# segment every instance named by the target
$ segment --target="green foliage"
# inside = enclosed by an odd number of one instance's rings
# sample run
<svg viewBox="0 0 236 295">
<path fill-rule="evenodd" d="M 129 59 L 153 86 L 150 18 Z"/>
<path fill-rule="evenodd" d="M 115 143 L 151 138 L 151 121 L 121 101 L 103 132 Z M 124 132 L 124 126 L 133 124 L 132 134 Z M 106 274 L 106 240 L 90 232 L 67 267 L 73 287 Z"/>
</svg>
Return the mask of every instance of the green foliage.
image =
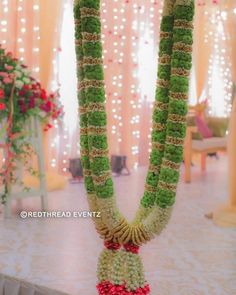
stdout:
<svg viewBox="0 0 236 295">
<path fill-rule="evenodd" d="M 188 111 L 188 107 L 185 101 L 181 100 L 171 100 L 169 104 L 169 111 L 170 113 L 179 115 L 184 116 L 186 115 Z"/>
<path fill-rule="evenodd" d="M 103 69 L 101 65 L 92 65 L 90 66 L 84 66 L 84 72 L 86 79 L 93 80 L 103 80 L 104 78 Z"/>
<path fill-rule="evenodd" d="M 192 21 L 194 14 L 194 1 L 192 1 L 191 5 L 187 6 L 186 4 L 186 6 L 182 5 L 177 5 L 175 8 L 174 14 L 175 14 L 176 19 L 181 19 L 189 21 Z"/>
<path fill-rule="evenodd" d="M 146 181 L 147 184 L 155 187 L 158 179 L 158 175 L 156 173 L 148 171 Z"/>
<path fill-rule="evenodd" d="M 104 112 L 94 111 L 96 112 L 90 112 L 88 116 L 88 124 L 91 126 L 106 126 L 106 113 Z"/>
<path fill-rule="evenodd" d="M 100 0 L 80 0 L 80 7 L 94 8 L 95 9 L 99 10 L 100 6 Z"/>
<path fill-rule="evenodd" d="M 169 189 L 161 189 L 158 185 L 159 180 L 164 183 L 177 184 L 179 177 L 179 172 L 171 168 L 161 166 L 163 157 L 168 160 L 179 164 L 182 160 L 183 151 L 183 147 L 166 143 L 166 136 L 182 139 L 185 137 L 186 129 L 186 124 L 172 121 L 167 117 L 171 114 L 185 116 L 187 113 L 187 105 L 186 101 L 178 100 L 170 100 L 169 91 L 179 93 L 188 93 L 189 82 L 187 77 L 171 74 L 171 68 L 176 68 L 190 70 L 192 61 L 191 54 L 182 50 L 172 52 L 173 45 L 180 42 L 190 46 L 193 43 L 192 30 L 187 28 L 174 28 L 174 20 L 181 20 L 192 21 L 194 10 L 194 2 L 192 1 L 190 6 L 184 5 L 176 5 L 174 11 L 174 15 L 163 16 L 161 23 L 161 31 L 174 34 L 169 36 L 165 36 L 160 40 L 159 55 L 161 57 L 165 55 L 171 57 L 171 65 L 167 65 L 159 64 L 157 74 L 158 78 L 171 83 L 166 87 L 158 87 L 156 91 L 156 101 L 170 104 L 168 110 L 154 109 L 153 116 L 153 123 L 162 123 L 165 127 L 163 131 L 152 131 L 152 142 L 161 143 L 166 147 L 162 151 L 153 147 L 150 157 L 150 163 L 161 168 L 159 173 L 148 172 L 146 180 L 146 183 L 157 189 L 157 193 L 145 191 L 141 202 L 142 206 L 146 208 L 152 206 L 156 203 L 160 207 L 165 208 L 173 205 L 175 200 L 175 193 Z M 85 149 L 88 148 L 91 152 L 93 148 L 102 150 L 108 148 L 107 139 L 106 134 L 95 134 L 81 135 L 81 147 Z M 82 90 L 78 97 L 81 106 L 90 103 L 103 103 L 105 100 L 105 93 L 104 88 L 96 88 L 91 87 Z M 102 45 L 100 41 L 94 42 L 87 41 L 82 43 L 82 47 L 77 47 L 77 59 L 84 57 L 102 58 Z M 92 33 L 100 34 L 101 30 L 100 19 L 93 17 L 86 17 L 82 19 L 82 26 L 77 26 L 75 34 L 76 38 L 81 38 L 81 33 Z M 101 171 L 106 171 L 110 169 L 108 157 L 99 157 L 93 158 L 83 157 L 82 161 L 83 167 L 88 167 L 89 161 L 94 175 L 101 175 Z M 108 178 L 104 184 L 98 185 L 93 185 L 93 180 L 90 178 L 86 180 L 86 188 L 90 190 L 95 189 L 96 193 L 99 198 L 110 198 L 113 194 L 113 186 L 112 179 Z M 81 127 L 99 126 L 98 127 L 106 126 L 106 114 L 103 112 L 89 112 L 87 116 L 81 115 Z M 78 77 L 81 79 L 96 80 L 103 80 L 104 78 L 102 65 L 87 65 L 83 67 L 83 71 L 78 70 Z M 99 10 L 100 4 L 100 0 L 81 0 L 78 6 L 82 7 L 93 8 Z M 79 18 L 80 13 L 77 6 L 75 9 L 75 17 Z"/>
<path fill-rule="evenodd" d="M 85 180 L 85 187 L 87 192 L 89 193 L 93 193 L 94 191 L 94 186 L 93 181 L 91 176 L 87 177 L 86 175 Z"/>
<path fill-rule="evenodd" d="M 156 195 L 155 203 L 160 207 L 162 208 L 166 208 L 172 206 L 175 202 L 175 193 L 171 191 L 168 190 L 158 189 L 158 191 Z"/>
<path fill-rule="evenodd" d="M 82 19 L 82 31 L 84 32 L 91 33 L 95 33 L 99 34 L 101 31 L 101 27 L 100 20 L 93 17 L 87 17 Z"/>
<path fill-rule="evenodd" d="M 153 121 L 156 123 L 161 123 L 165 124 L 166 121 L 168 116 L 168 111 L 166 110 L 164 111 L 154 110 L 153 117 Z"/>
<path fill-rule="evenodd" d="M 111 178 L 109 178 L 104 185 L 98 185 L 95 187 L 97 195 L 100 198 L 110 198 L 114 193 L 113 183 Z"/>
<path fill-rule="evenodd" d="M 146 192 L 145 190 L 143 198 L 141 200 L 141 205 L 145 208 L 152 207 L 154 205 L 155 201 L 155 193 Z"/>
<path fill-rule="evenodd" d="M 169 89 L 167 88 L 162 88 L 158 87 L 156 91 L 156 100 L 161 101 L 159 102 L 167 103 L 169 100 Z"/>
<path fill-rule="evenodd" d="M 186 44 L 192 45 L 193 41 L 193 37 L 190 29 L 183 29 L 177 28 L 179 29 L 174 29 L 174 31 L 173 38 L 174 42 L 184 42 Z"/>
<path fill-rule="evenodd" d="M 103 88 L 90 88 L 86 90 L 86 98 L 88 103 L 96 103 L 96 102 L 100 103 L 105 101 L 105 92 Z"/>
<path fill-rule="evenodd" d="M 106 157 L 95 157 L 91 163 L 91 167 L 94 175 L 100 175 L 102 172 L 107 171 L 109 170 L 110 166 L 109 159 Z"/>
<path fill-rule="evenodd" d="M 174 17 L 172 16 L 163 16 L 161 23 L 161 28 L 160 26 L 161 31 L 166 32 L 172 32 L 173 28 L 174 21 Z"/>
<path fill-rule="evenodd" d="M 108 148 L 107 139 L 105 135 L 89 135 L 89 139 L 90 147 L 93 147 L 97 149 L 106 149 Z"/>
<path fill-rule="evenodd" d="M 159 131 L 153 130 L 152 133 L 152 141 L 154 142 L 158 142 L 162 144 L 165 144 L 166 134 L 166 132 L 164 131 Z"/>
<path fill-rule="evenodd" d="M 154 148 L 153 148 L 150 156 L 150 160 L 151 164 L 156 165 L 160 165 L 162 160 L 163 154 L 164 153 L 159 150 Z"/>
<path fill-rule="evenodd" d="M 159 65 L 158 70 L 158 75 L 159 79 L 161 79 L 168 80 L 170 77 L 171 66 L 169 65 Z"/>
</svg>

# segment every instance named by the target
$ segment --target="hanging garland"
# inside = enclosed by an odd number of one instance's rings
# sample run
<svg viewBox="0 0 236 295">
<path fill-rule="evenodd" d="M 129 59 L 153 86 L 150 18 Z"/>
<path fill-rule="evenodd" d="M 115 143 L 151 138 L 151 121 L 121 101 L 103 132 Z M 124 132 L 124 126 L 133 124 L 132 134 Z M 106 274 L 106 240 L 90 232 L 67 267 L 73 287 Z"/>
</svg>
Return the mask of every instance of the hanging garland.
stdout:
<svg viewBox="0 0 236 295">
<path fill-rule="evenodd" d="M 98 233 L 105 242 L 105 249 L 99 258 L 98 271 L 99 283 L 97 287 L 99 294 L 108 295 L 150 294 L 150 289 L 145 281 L 141 259 L 138 255 L 139 247 L 161 233 L 169 220 L 175 200 L 177 183 L 179 179 L 179 168 L 182 161 L 184 138 L 185 138 L 189 77 L 191 66 L 192 39 L 194 7 L 194 0 L 165 0 L 161 24 L 157 88 L 153 116 L 152 147 L 144 194 L 141 200 L 139 209 L 133 222 L 129 224 L 117 208 L 114 191 L 109 161 L 106 125 L 107 119 L 105 108 L 105 98 L 101 35 L 100 0 L 77 0 L 74 4 L 75 32 L 77 61 L 78 89 L 78 97 L 80 109 L 80 134 L 81 156 L 85 180 L 85 185 L 91 210 L 101 212 L 101 219 L 94 219 Z"/>
</svg>

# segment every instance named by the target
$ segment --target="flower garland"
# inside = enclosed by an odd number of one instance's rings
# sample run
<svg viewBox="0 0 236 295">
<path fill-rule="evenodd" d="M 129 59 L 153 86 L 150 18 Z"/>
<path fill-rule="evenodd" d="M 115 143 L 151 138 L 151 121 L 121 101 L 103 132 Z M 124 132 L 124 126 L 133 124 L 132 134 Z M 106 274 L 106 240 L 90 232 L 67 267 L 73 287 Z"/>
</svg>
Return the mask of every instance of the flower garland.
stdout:
<svg viewBox="0 0 236 295">
<path fill-rule="evenodd" d="M 41 84 L 34 79 L 25 65 L 21 63 L 18 59 L 14 58 L 11 52 L 7 52 L 0 44 L 0 119 L 1 129 L 0 138 L 3 142 L 0 147 L 5 148 L 5 163 L 0 174 L 0 179 L 4 186 L 4 191 L 0 198 L 4 204 L 9 193 L 9 185 L 15 183 L 22 184 L 16 177 L 14 173 L 17 167 L 17 162 L 22 162 L 28 171 L 32 174 L 36 173 L 31 166 L 31 159 L 33 151 L 30 141 L 31 134 L 27 132 L 25 127 L 29 120 L 32 116 L 36 117 L 44 124 L 44 132 L 53 127 L 51 121 L 61 117 L 63 113 L 63 109 L 59 102 L 58 97 L 58 92 L 49 94 L 42 88 Z"/>
<path fill-rule="evenodd" d="M 189 77 L 191 67 L 192 37 L 194 9 L 194 0 L 165 0 L 161 24 L 158 75 L 156 98 L 153 114 L 152 149 L 145 187 L 145 191 L 140 203 L 140 207 L 133 222 L 129 224 L 119 211 L 116 205 L 109 161 L 106 125 L 104 78 L 102 59 L 100 4 L 100 0 L 76 0 L 74 6 L 76 49 L 78 69 L 78 97 L 80 108 L 80 121 L 81 133 L 80 138 L 82 163 L 84 171 L 86 189 L 91 210 L 101 211 L 101 218 L 94 220 L 98 232 L 105 241 L 105 248 L 100 257 L 98 267 L 98 275 L 99 283 L 97 287 L 100 294 L 118 295 L 123 294 L 149 294 L 150 290 L 144 279 L 142 263 L 138 255 L 139 247 L 161 233 L 169 220 L 175 200 L 176 189 L 179 178 L 179 166 L 182 161 L 184 138 L 185 138 Z"/>
</svg>

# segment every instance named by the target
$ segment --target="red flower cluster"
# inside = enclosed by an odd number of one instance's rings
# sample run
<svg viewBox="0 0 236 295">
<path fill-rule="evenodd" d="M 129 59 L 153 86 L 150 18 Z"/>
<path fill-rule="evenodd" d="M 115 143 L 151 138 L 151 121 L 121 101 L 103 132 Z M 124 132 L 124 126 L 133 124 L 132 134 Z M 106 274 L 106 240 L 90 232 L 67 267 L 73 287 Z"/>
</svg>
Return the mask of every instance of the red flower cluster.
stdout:
<svg viewBox="0 0 236 295">
<path fill-rule="evenodd" d="M 37 116 L 41 122 L 43 122 L 46 126 L 44 130 L 48 130 L 49 128 L 54 127 L 50 123 L 55 119 L 63 115 L 63 109 L 58 99 L 59 95 L 59 92 L 49 94 L 42 87 L 40 83 L 30 75 L 30 72 L 26 70 L 27 66 L 21 63 L 18 59 L 14 58 L 12 52 L 7 52 L 0 46 L 0 100 L 0 111 L 5 111 L 0 113 L 0 120 L 6 117 L 10 109 L 9 98 L 11 94 L 11 90 L 14 88 L 13 98 L 14 106 L 14 123 L 19 125 L 29 117 L 33 116 Z"/>
<path fill-rule="evenodd" d="M 146 285 L 142 288 L 141 287 L 133 291 L 128 291 L 125 286 L 125 284 L 121 285 L 114 285 L 110 282 L 108 281 L 104 281 L 97 285 L 97 290 L 98 288 L 99 295 L 146 295 L 150 294 L 150 288 L 148 284 Z"/>
<path fill-rule="evenodd" d="M 124 245 L 124 249 L 128 252 L 130 252 L 134 254 L 138 254 L 139 252 L 139 246 L 135 245 L 131 243 L 128 243 Z"/>
<path fill-rule="evenodd" d="M 105 241 L 104 244 L 107 249 L 112 250 L 117 250 L 121 248 L 121 245 L 118 243 L 114 243 L 110 241 Z"/>
<path fill-rule="evenodd" d="M 36 82 L 32 84 L 24 85 L 20 91 L 19 92 L 20 100 L 19 98 L 18 103 L 21 113 L 25 113 L 30 109 L 32 109 L 36 107 L 39 107 L 39 109 L 52 117 L 52 119 L 56 119 L 62 112 L 62 108 L 58 108 L 56 103 L 55 101 L 57 97 L 57 94 L 53 94 L 47 95 L 46 91 L 42 88 L 40 83 Z"/>
</svg>

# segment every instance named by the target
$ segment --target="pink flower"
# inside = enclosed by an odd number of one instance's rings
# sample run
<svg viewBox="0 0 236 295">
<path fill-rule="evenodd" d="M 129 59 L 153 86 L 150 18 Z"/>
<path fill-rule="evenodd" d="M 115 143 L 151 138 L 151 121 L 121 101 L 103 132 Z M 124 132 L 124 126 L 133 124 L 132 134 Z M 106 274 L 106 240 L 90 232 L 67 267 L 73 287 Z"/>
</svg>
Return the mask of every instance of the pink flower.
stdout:
<svg viewBox="0 0 236 295">
<path fill-rule="evenodd" d="M 5 69 L 9 71 L 13 69 L 13 66 L 9 65 L 5 65 Z"/>
<path fill-rule="evenodd" d="M 0 76 L 3 77 L 7 77 L 9 75 L 5 72 L 0 72 Z"/>
<path fill-rule="evenodd" d="M 10 77 L 6 77 L 3 79 L 3 83 L 8 84 L 12 83 L 12 79 L 8 78 Z"/>
</svg>

